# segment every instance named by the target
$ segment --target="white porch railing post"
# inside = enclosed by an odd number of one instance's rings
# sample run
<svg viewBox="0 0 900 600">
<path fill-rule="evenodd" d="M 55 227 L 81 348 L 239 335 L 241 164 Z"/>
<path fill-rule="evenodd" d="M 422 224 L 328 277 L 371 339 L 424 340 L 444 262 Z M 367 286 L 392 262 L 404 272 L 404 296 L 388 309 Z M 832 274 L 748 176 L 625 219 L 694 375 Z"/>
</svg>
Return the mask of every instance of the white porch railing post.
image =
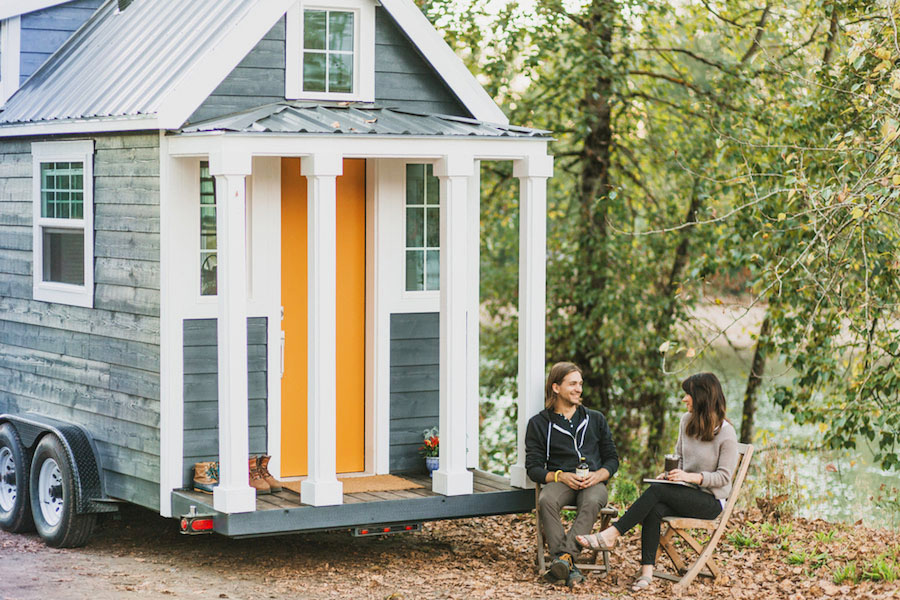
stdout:
<svg viewBox="0 0 900 600">
<path fill-rule="evenodd" d="M 518 351 L 518 409 L 517 462 L 510 469 L 511 485 L 520 488 L 533 487 L 533 483 L 528 479 L 525 468 L 525 437 L 528 420 L 543 409 L 545 368 L 546 272 L 546 182 L 553 172 L 553 158 L 549 156 L 538 156 L 516 161 L 514 165 L 514 176 L 520 180 L 519 263 Z"/>
<path fill-rule="evenodd" d="M 249 485 L 248 466 L 249 444 L 248 413 L 247 309 L 246 191 L 246 176 L 251 173 L 251 156 L 224 148 L 220 153 L 210 155 L 210 173 L 216 177 L 216 218 L 218 257 L 217 280 L 218 316 L 217 325 L 218 361 L 218 390 L 219 482 L 213 491 L 213 502 L 216 510 L 226 513 L 248 512 L 256 509 L 256 491 Z"/>
<path fill-rule="evenodd" d="M 473 474 L 466 469 L 466 409 L 467 379 L 466 318 L 469 299 L 467 269 L 467 213 L 469 180 L 474 174 L 475 161 L 471 155 L 449 155 L 438 161 L 433 172 L 440 180 L 440 234 L 439 403 L 440 450 L 439 469 L 434 473 L 433 491 L 445 495 L 471 494 L 473 490 Z"/>
<path fill-rule="evenodd" d="M 335 154 L 317 154 L 301 159 L 301 173 L 307 177 L 308 227 L 308 345 L 308 476 L 301 484 L 301 501 L 305 504 L 319 506 L 343 504 L 342 485 L 336 478 L 336 405 L 335 379 L 340 376 L 336 355 L 336 177 L 342 174 L 342 156 Z"/>
</svg>

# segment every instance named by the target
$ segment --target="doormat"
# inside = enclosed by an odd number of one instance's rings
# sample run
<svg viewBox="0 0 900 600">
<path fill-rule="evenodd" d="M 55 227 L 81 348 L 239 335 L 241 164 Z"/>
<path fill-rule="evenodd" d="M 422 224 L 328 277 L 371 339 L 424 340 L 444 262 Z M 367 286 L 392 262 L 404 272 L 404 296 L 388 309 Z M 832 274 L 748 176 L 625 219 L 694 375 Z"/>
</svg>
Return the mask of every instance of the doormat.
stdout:
<svg viewBox="0 0 900 600">
<path fill-rule="evenodd" d="M 377 475 L 373 476 L 350 477 L 339 478 L 343 485 L 343 493 L 347 494 L 367 492 L 393 491 L 420 488 L 424 487 L 416 483 L 394 475 Z M 286 481 L 281 484 L 290 490 L 300 493 L 301 487 L 301 481 Z"/>
</svg>

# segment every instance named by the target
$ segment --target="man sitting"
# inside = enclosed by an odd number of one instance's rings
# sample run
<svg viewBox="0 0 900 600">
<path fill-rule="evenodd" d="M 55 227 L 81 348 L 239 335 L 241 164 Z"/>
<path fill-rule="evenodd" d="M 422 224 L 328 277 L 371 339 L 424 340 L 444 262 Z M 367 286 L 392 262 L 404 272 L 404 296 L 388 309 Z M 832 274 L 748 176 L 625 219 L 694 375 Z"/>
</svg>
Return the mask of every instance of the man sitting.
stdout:
<svg viewBox="0 0 900 600">
<path fill-rule="evenodd" d="M 601 508 L 607 504 L 608 496 L 606 482 L 618 469 L 618 456 L 606 418 L 600 412 L 583 407 L 581 398 L 583 382 L 581 369 L 573 363 L 561 362 L 552 366 L 548 377 L 545 394 L 545 409 L 529 420 L 525 441 L 527 473 L 530 479 L 543 485 L 539 499 L 541 520 L 552 560 L 544 578 L 551 582 L 564 581 L 571 587 L 584 580 L 583 574 L 575 567 L 573 558 L 581 551 L 575 537 L 591 532 Z M 572 504 L 577 506 L 577 516 L 567 533 L 560 522 L 561 507 Z M 577 466 L 587 464 L 587 474 L 576 473 Z"/>
</svg>

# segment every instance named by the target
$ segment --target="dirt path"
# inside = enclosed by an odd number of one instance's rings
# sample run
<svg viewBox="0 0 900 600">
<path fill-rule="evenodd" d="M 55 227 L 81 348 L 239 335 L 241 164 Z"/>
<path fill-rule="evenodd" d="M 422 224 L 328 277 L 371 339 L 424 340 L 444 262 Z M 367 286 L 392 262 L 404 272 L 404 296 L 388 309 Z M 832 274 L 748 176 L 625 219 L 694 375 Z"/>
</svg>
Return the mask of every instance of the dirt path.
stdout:
<svg viewBox="0 0 900 600">
<path fill-rule="evenodd" d="M 298 600 L 336 598 L 393 600 L 518 598 L 589 599 L 629 598 L 628 583 L 637 566 L 638 535 L 633 532 L 611 558 L 617 571 L 608 579 L 591 578 L 573 592 L 564 587 L 549 586 L 538 580 L 533 568 L 533 518 L 529 515 L 462 520 L 427 524 L 424 532 L 381 538 L 354 539 L 348 533 L 326 533 L 233 541 L 219 536 L 184 537 L 177 534 L 175 522 L 134 507 L 124 507 L 121 521 L 106 521 L 85 548 L 70 550 L 47 549 L 34 535 L 12 535 L 0 531 L 0 600 L 152 600 L 177 598 L 251 600 L 272 598 Z M 789 565 L 773 541 L 758 533 L 760 547 L 738 550 L 725 543 L 722 555 L 727 580 L 714 587 L 705 582 L 692 586 L 685 598 L 722 598 L 760 600 L 820 598 L 900 598 L 900 585 L 868 582 L 854 586 L 834 586 L 827 571 L 813 572 Z M 880 531 L 865 538 L 872 548 L 850 548 L 862 556 L 900 546 L 900 535 Z M 821 522 L 796 521 L 794 550 L 819 531 L 833 527 Z M 847 547 L 851 532 L 844 527 L 830 542 L 834 559 Z M 639 598 L 670 598 L 671 584 L 660 582 Z M 753 527 L 736 522 L 736 527 Z"/>
</svg>

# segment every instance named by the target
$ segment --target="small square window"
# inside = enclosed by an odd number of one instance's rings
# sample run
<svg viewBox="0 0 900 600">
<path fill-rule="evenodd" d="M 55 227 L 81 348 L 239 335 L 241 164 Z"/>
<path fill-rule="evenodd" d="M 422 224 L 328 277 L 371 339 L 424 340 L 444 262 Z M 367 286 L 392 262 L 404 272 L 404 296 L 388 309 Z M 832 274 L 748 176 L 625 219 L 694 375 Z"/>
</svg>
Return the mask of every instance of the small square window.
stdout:
<svg viewBox="0 0 900 600">
<path fill-rule="evenodd" d="M 329 99 L 374 102 L 375 4 L 367 0 L 332 0 L 322 4 L 309 0 L 301 0 L 288 11 L 286 32 L 285 97 L 289 99 Z"/>
<path fill-rule="evenodd" d="M 88 307 L 93 307 L 93 228 L 92 183 L 93 141 L 76 141 L 72 142 L 41 142 L 32 144 L 34 192 L 33 271 L 34 299 Z"/>
<path fill-rule="evenodd" d="M 355 13 L 347 11 L 339 11 L 308 9 L 304 11 L 303 91 L 353 93 L 353 72 L 355 47 L 354 40 L 354 25 Z"/>
<path fill-rule="evenodd" d="M 215 178 L 210 173 L 208 161 L 201 161 L 200 166 L 200 291 L 201 296 L 217 296 L 217 212 L 215 192 Z"/>
<path fill-rule="evenodd" d="M 433 175 L 433 165 L 407 164 L 406 171 L 406 249 L 405 266 L 406 270 L 405 285 L 406 291 L 439 291 L 440 271 L 440 234 L 439 179 Z"/>
</svg>

